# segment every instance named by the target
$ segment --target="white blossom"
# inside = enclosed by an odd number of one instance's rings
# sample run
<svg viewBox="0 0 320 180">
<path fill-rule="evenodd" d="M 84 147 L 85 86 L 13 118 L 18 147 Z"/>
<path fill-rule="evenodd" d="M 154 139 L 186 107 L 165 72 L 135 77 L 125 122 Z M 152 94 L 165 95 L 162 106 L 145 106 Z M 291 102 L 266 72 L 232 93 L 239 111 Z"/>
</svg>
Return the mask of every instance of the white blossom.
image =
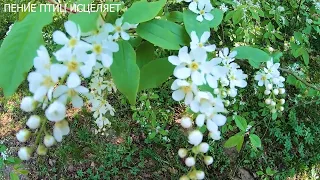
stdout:
<svg viewBox="0 0 320 180">
<path fill-rule="evenodd" d="M 19 131 L 16 135 L 17 140 L 20 142 L 25 142 L 30 138 L 31 134 L 31 133 L 30 131 L 26 129 L 23 129 Z"/>
<path fill-rule="evenodd" d="M 39 128 L 41 121 L 40 117 L 37 115 L 34 115 L 30 116 L 26 123 L 27 126 L 31 129 L 35 129 Z"/>
<path fill-rule="evenodd" d="M 66 108 L 64 104 L 58 101 L 56 101 L 52 103 L 45 112 L 45 114 L 48 119 L 49 120 L 54 122 L 58 122 L 64 119 L 66 115 Z"/>
<path fill-rule="evenodd" d="M 31 157 L 31 149 L 28 147 L 21 147 L 18 152 L 18 155 L 21 160 L 29 160 Z"/>
<path fill-rule="evenodd" d="M 193 157 L 188 157 L 187 159 L 186 157 L 185 164 L 189 167 L 191 167 L 195 165 L 195 158 Z"/>
<path fill-rule="evenodd" d="M 203 135 L 199 130 L 195 130 L 191 132 L 188 137 L 189 143 L 195 145 L 195 146 L 199 145 L 202 141 L 203 137 Z"/>
</svg>

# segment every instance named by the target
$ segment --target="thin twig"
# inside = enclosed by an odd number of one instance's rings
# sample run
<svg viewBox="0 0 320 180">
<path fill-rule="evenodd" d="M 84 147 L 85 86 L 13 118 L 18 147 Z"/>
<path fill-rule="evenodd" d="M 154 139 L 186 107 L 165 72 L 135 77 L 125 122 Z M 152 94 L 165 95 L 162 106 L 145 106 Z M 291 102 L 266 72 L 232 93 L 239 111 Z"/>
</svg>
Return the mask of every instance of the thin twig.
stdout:
<svg viewBox="0 0 320 180">
<path fill-rule="evenodd" d="M 283 68 L 279 68 L 280 70 L 287 73 L 292 75 L 297 79 L 303 83 L 307 86 L 312 88 L 318 91 L 320 91 L 320 87 L 318 87 L 312 84 L 307 82 L 307 81 L 296 74 L 288 69 Z"/>
</svg>

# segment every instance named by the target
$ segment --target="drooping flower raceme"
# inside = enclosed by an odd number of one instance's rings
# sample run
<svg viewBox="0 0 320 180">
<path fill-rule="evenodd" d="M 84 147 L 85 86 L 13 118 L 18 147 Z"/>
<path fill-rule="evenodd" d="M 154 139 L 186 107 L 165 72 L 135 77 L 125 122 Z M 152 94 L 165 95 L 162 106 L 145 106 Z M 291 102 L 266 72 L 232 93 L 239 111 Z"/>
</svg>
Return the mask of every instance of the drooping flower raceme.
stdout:
<svg viewBox="0 0 320 180">
<path fill-rule="evenodd" d="M 171 87 L 173 91 L 172 98 L 177 101 L 184 101 L 185 105 L 193 112 L 190 116 L 186 116 L 181 119 L 181 126 L 189 130 L 188 140 L 190 144 L 194 146 L 191 151 L 182 147 L 178 153 L 182 159 L 186 157 L 185 162 L 188 167 L 194 167 L 196 163 L 196 159 L 191 154 L 204 154 L 208 152 L 209 147 L 208 143 L 203 142 L 204 134 L 200 130 L 205 124 L 208 131 L 208 137 L 215 141 L 221 139 L 221 133 L 218 128 L 227 122 L 225 104 L 230 104 L 228 97 L 236 97 L 238 88 L 243 88 L 247 86 L 247 76 L 234 61 L 237 53 L 235 51 L 229 52 L 229 48 L 224 48 L 218 52 L 216 57 L 208 60 L 207 52 L 213 52 L 216 48 L 214 44 L 209 45 L 208 40 L 210 36 L 210 32 L 204 32 L 200 39 L 195 32 L 191 32 L 191 35 L 190 52 L 187 46 L 183 47 L 179 50 L 178 56 L 169 56 L 167 60 L 176 66 L 173 73 L 176 78 Z M 188 174 L 181 177 L 181 179 L 203 179 L 204 175 L 203 171 L 192 168 Z M 208 165 L 212 164 L 213 160 L 212 156 L 204 156 L 203 161 Z M 196 117 L 194 120 L 190 117 Z"/>
<path fill-rule="evenodd" d="M 53 41 L 63 47 L 52 53 L 57 61 L 53 64 L 49 53 L 44 46 L 40 46 L 34 59 L 34 63 L 35 71 L 28 74 L 29 90 L 34 95 L 22 98 L 21 109 L 27 112 L 32 112 L 39 108 L 44 114 L 34 114 L 30 116 L 27 122 L 28 128 L 35 131 L 36 139 L 35 145 L 31 147 L 22 147 L 18 153 L 19 157 L 23 160 L 29 160 L 33 152 L 37 152 L 40 155 L 45 155 L 48 148 L 52 146 L 57 142 L 61 142 L 64 136 L 68 135 L 70 131 L 69 123 L 66 119 L 69 102 L 75 108 L 81 108 L 85 104 L 84 99 L 88 99 L 92 109 L 98 128 L 111 123 L 104 115 L 108 112 L 112 117 L 115 112 L 114 108 L 107 102 L 105 92 L 111 93 L 116 90 L 114 83 L 110 80 L 100 79 L 100 77 L 105 77 L 106 73 L 113 62 L 113 53 L 119 51 L 119 47 L 116 41 L 121 37 L 123 40 L 129 40 L 130 36 L 126 31 L 137 27 L 134 25 L 123 22 L 123 18 L 118 18 L 115 25 L 107 23 L 100 24 L 96 33 L 82 33 L 80 27 L 72 21 L 65 22 L 64 26 L 67 33 L 60 31 L 53 32 Z M 33 134 L 27 129 L 23 129 L 17 133 L 17 139 L 22 142 L 27 142 Z M 89 88 L 82 84 L 83 79 L 91 77 L 93 72 L 95 77 L 93 77 Z M 46 129 L 52 124 L 52 133 Z"/>
<path fill-rule="evenodd" d="M 277 98 L 278 95 L 283 95 L 285 92 L 284 84 L 285 78 L 281 76 L 279 71 L 280 63 L 274 63 L 272 59 L 267 62 L 266 61 L 266 66 L 261 70 L 259 70 L 256 74 L 255 79 L 258 83 L 258 86 L 264 87 L 264 94 L 268 97 L 264 100 L 270 110 L 271 113 L 274 113 L 283 111 L 284 109 L 283 104 L 284 106 L 285 101 L 286 100 L 282 98 L 280 99 Z"/>
</svg>

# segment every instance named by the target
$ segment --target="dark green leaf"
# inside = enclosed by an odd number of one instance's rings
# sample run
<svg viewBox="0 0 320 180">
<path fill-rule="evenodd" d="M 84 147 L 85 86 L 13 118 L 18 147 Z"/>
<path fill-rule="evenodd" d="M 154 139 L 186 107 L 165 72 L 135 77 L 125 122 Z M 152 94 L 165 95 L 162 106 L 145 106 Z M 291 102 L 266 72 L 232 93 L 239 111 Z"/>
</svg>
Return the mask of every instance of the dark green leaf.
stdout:
<svg viewBox="0 0 320 180">
<path fill-rule="evenodd" d="M 141 73 L 140 78 L 141 76 L 139 90 L 143 90 L 151 88 L 155 88 L 159 86 L 163 83 L 173 74 L 174 66 L 169 62 L 167 58 L 162 58 L 150 62 L 141 69 Z"/>
<path fill-rule="evenodd" d="M 142 43 L 138 47 L 136 51 L 137 55 L 137 65 L 138 65 L 140 69 L 145 65 L 149 63 L 151 61 L 155 59 L 155 49 L 153 45 L 147 41 L 146 41 Z"/>
<path fill-rule="evenodd" d="M 180 23 L 183 22 L 183 14 L 179 11 L 173 11 L 167 14 L 166 15 L 167 20 Z"/>
</svg>

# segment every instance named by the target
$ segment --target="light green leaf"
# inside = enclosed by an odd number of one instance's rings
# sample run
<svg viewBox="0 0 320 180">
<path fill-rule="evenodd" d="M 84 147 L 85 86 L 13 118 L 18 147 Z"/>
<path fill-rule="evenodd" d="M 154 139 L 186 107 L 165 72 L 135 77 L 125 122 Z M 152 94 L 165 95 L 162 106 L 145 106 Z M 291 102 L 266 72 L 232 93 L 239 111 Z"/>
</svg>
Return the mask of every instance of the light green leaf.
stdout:
<svg viewBox="0 0 320 180">
<path fill-rule="evenodd" d="M 261 142 L 260 138 L 256 135 L 254 134 L 250 134 L 249 136 L 250 142 L 251 142 L 253 146 L 257 147 L 261 147 Z"/>
<path fill-rule="evenodd" d="M 79 12 L 75 14 L 70 13 L 68 20 L 69 18 L 69 20 L 74 22 L 80 26 L 81 32 L 89 32 L 97 29 L 97 24 L 98 18 L 100 14 L 99 12 Z M 89 4 L 93 1 L 91 0 L 82 0 L 78 2 L 81 4 L 87 5 Z M 85 5 L 84 7 L 86 7 Z"/>
<path fill-rule="evenodd" d="M 177 40 L 179 37 L 168 29 L 168 27 L 172 22 L 167 21 L 163 20 L 153 20 L 148 22 L 140 24 L 136 30 L 139 36 L 155 45 L 165 49 L 174 50 L 179 50 L 180 48 L 179 43 L 181 43 Z"/>
<path fill-rule="evenodd" d="M 214 17 L 214 19 L 210 21 L 209 22 L 209 27 L 216 28 L 220 25 L 223 19 L 223 14 L 224 14 L 222 10 L 216 8 L 211 11 L 211 12 Z"/>
<path fill-rule="evenodd" d="M 31 68 L 33 64 L 33 60 L 36 56 L 36 51 L 40 46 L 43 42 L 42 33 L 42 28 L 52 22 L 53 13 L 48 11 L 49 12 L 40 12 L 39 8 L 37 8 L 36 12 L 29 13 L 23 21 L 15 23 L 10 33 L 4 40 L 1 47 L 0 52 L 0 87 L 3 88 L 5 96 L 9 96 L 13 94 L 16 90 L 20 84 L 26 77 L 26 75 Z"/>
<path fill-rule="evenodd" d="M 142 43 L 138 47 L 136 51 L 137 55 L 137 65 L 138 65 L 140 69 L 145 65 L 149 63 L 151 61 L 155 59 L 155 47 L 150 42 L 146 41 Z"/>
<path fill-rule="evenodd" d="M 140 1 L 133 3 L 131 7 L 123 14 L 124 19 L 123 22 L 129 22 L 127 23 L 135 24 L 145 22 L 151 20 L 156 16 L 157 16 L 160 11 L 164 6 L 166 4 L 166 0 L 161 0 L 154 2 Z"/>
<path fill-rule="evenodd" d="M 231 137 L 225 142 L 224 147 L 229 148 L 237 146 L 240 141 L 241 143 L 242 136 L 239 134 L 237 134 Z"/>
<path fill-rule="evenodd" d="M 307 51 L 305 50 L 304 50 L 302 55 L 305 65 L 308 65 L 309 63 L 309 55 Z"/>
<path fill-rule="evenodd" d="M 233 24 L 235 24 L 239 23 L 241 19 L 243 16 L 243 10 L 241 9 L 237 9 L 233 14 L 232 21 L 233 19 Z"/>
<path fill-rule="evenodd" d="M 151 88 L 155 88 L 159 86 L 163 83 L 173 74 L 174 66 L 169 62 L 167 58 L 162 58 L 160 59 L 154 60 L 150 62 L 141 69 L 141 72 L 140 77 L 141 75 L 139 90 L 143 90 Z"/>
<path fill-rule="evenodd" d="M 155 20 L 154 22 L 158 24 L 160 26 L 166 27 L 172 34 L 173 32 L 174 37 L 175 37 L 177 42 L 181 45 L 189 45 L 190 41 L 191 41 L 189 36 L 184 27 L 173 22 L 164 20 Z"/>
<path fill-rule="evenodd" d="M 242 131 L 246 131 L 247 126 L 248 126 L 245 118 L 242 117 L 238 115 L 236 115 L 235 118 L 235 122 L 238 128 L 242 130 Z"/>
<path fill-rule="evenodd" d="M 202 22 L 197 21 L 196 19 L 197 15 L 191 11 L 189 10 L 185 10 L 183 13 L 183 19 L 186 30 L 189 33 L 187 34 L 191 34 L 192 31 L 194 31 L 198 34 L 202 35 L 205 31 L 210 31 L 210 28 L 208 23 L 207 20 L 205 20 Z"/>
<path fill-rule="evenodd" d="M 237 53 L 236 58 L 241 59 L 248 59 L 250 64 L 254 67 L 257 68 L 258 68 L 261 62 L 266 62 L 270 60 L 271 58 L 268 53 L 265 52 L 259 49 L 247 46 L 240 46 L 235 48 L 232 50 L 237 51 Z"/>
<path fill-rule="evenodd" d="M 241 149 L 244 141 L 244 136 L 241 136 L 240 141 L 239 139 L 237 146 L 236 144 L 236 149 L 239 153 Z"/>
<path fill-rule="evenodd" d="M 136 55 L 134 50 L 128 41 L 120 41 L 118 42 L 119 46 L 119 51 L 115 53 L 114 54 L 114 59 L 113 63 L 110 68 L 112 77 L 119 91 L 125 95 L 131 104 L 135 104 L 139 85 L 140 76 L 140 72 L 139 68 L 136 63 Z"/>
</svg>

